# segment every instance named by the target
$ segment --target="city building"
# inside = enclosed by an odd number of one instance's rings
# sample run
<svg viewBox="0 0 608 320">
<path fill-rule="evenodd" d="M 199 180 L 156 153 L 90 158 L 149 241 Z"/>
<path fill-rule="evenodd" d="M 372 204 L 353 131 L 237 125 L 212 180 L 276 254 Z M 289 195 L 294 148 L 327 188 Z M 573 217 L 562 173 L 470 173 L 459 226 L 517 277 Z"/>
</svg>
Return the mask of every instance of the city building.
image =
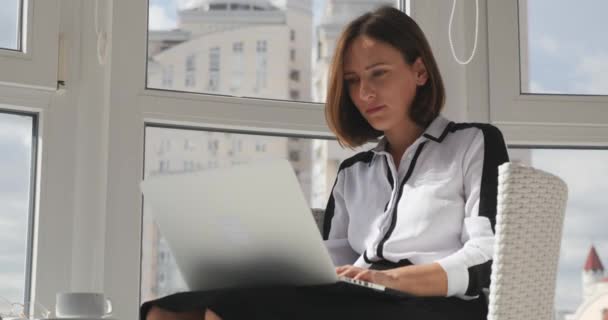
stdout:
<svg viewBox="0 0 608 320">
<path fill-rule="evenodd" d="M 582 302 L 573 314 L 563 314 L 563 320 L 608 320 L 608 277 L 606 276 L 604 267 L 600 259 L 594 246 L 591 247 L 584 265 L 582 273 L 582 286 L 583 290 L 582 295 L 583 297 Z"/>
<path fill-rule="evenodd" d="M 347 23 L 355 17 L 382 5 L 395 5 L 397 1 L 381 0 L 360 0 L 356 1 L 342 0 L 327 0 L 323 9 L 323 14 L 319 24 L 316 28 L 317 44 L 313 75 L 313 95 L 314 101 L 320 102 L 324 102 L 326 98 L 326 92 L 329 68 L 333 55 L 338 36 Z"/>
</svg>

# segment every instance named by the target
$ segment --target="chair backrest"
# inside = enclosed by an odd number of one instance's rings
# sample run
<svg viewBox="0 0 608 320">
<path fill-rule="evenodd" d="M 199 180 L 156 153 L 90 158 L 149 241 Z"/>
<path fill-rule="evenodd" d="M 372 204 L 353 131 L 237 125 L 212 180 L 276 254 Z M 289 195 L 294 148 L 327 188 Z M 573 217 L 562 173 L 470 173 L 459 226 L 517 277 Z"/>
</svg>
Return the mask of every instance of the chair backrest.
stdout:
<svg viewBox="0 0 608 320">
<path fill-rule="evenodd" d="M 567 186 L 560 178 L 540 170 L 514 163 L 505 163 L 499 167 L 498 197 L 497 202 L 496 237 L 492 269 L 488 320 L 553 319 L 554 313 L 554 300 L 556 277 L 564 216 L 567 198 Z"/>
</svg>

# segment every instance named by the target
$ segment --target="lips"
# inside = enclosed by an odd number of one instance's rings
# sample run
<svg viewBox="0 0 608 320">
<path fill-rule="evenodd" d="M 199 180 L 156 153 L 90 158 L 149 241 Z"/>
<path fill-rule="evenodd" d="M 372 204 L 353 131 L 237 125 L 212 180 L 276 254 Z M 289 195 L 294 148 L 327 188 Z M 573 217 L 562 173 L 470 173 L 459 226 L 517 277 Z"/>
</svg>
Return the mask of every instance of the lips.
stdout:
<svg viewBox="0 0 608 320">
<path fill-rule="evenodd" d="M 376 113 L 385 108 L 385 105 L 380 105 L 382 106 L 377 106 L 366 109 L 366 114 L 370 115 Z"/>
</svg>

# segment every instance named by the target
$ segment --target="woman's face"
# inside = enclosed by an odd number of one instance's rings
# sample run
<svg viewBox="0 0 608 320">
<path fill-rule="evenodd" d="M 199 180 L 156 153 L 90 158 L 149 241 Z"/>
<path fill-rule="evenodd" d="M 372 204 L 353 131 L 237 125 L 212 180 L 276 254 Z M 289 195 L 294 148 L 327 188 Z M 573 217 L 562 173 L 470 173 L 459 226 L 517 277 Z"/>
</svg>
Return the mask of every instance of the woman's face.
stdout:
<svg viewBox="0 0 608 320">
<path fill-rule="evenodd" d="M 420 57 L 411 66 L 406 63 L 400 51 L 389 44 L 367 36 L 357 36 L 346 50 L 344 62 L 344 79 L 350 96 L 355 105 L 362 115 L 374 129 L 385 132 L 399 129 L 414 124 L 409 115 L 409 110 L 415 96 L 417 86 L 424 85 L 427 79 L 427 73 Z"/>
</svg>

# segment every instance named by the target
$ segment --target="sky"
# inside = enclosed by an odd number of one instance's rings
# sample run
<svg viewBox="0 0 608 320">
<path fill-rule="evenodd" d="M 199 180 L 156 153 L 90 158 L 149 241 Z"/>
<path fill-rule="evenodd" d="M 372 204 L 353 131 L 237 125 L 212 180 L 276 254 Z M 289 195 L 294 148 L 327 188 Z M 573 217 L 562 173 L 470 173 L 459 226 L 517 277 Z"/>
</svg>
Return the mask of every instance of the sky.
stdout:
<svg viewBox="0 0 608 320">
<path fill-rule="evenodd" d="M 0 11 L 0 48 L 17 49 L 17 22 L 16 18 L 18 13 L 19 7 L 19 0 L 3 0 L 2 4 L 2 8 Z"/>
<path fill-rule="evenodd" d="M 17 297 L 23 297 L 26 243 L 27 225 L 29 210 L 29 187 L 32 134 L 32 117 L 0 113 L 0 245 L 0 295 L 12 301 Z"/>
<path fill-rule="evenodd" d="M 604 16 L 608 9 L 608 0 L 528 0 L 528 22 L 529 66 L 523 73 L 529 76 L 530 87 L 522 89 L 527 92 L 544 93 L 596 94 L 608 94 L 608 36 L 604 33 L 608 28 L 608 19 Z M 570 193 L 565 222 L 560 261 L 556 305 L 557 309 L 575 310 L 581 300 L 581 271 L 591 244 L 595 245 L 603 262 L 608 264 L 608 233 L 604 231 L 608 222 L 608 200 L 605 196 L 608 192 L 608 181 L 600 177 L 608 177 L 608 150 L 533 150 L 531 163 L 536 167 L 553 173 L 563 178 L 569 186 Z M 29 185 L 29 151 L 31 143 L 31 122 L 26 118 L 0 114 L 0 244 L 0 295 L 16 299 L 23 291 L 23 256 Z M 150 0 L 150 28 L 156 30 L 176 28 L 176 9 L 196 5 L 201 0 Z M 16 14 L 18 6 L 18 0 L 4 0 L 0 16 L 0 47 L 11 48 L 16 45 Z M 325 0 L 314 0 L 315 14 L 319 14 Z"/>
</svg>

